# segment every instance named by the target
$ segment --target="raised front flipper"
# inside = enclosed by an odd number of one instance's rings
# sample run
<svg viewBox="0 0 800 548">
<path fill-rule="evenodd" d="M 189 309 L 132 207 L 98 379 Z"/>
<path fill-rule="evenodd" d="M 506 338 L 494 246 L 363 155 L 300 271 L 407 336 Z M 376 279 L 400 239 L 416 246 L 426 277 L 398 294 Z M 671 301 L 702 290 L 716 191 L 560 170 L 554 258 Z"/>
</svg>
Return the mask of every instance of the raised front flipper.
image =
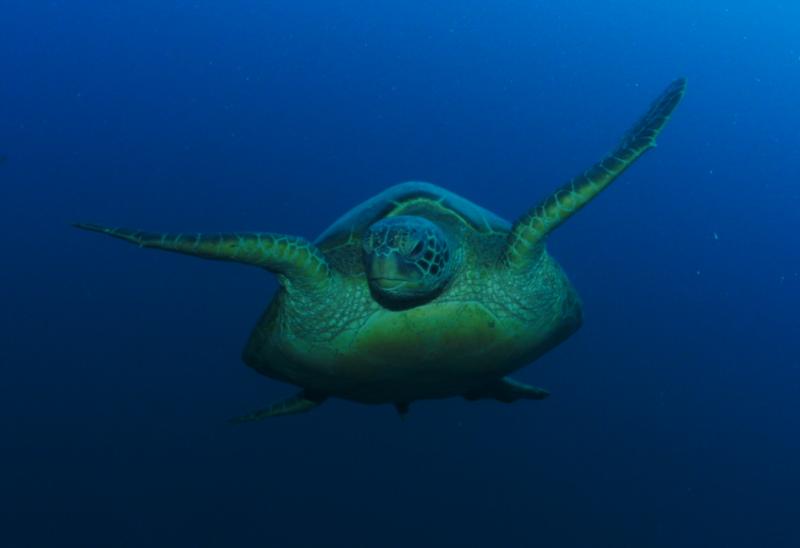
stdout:
<svg viewBox="0 0 800 548">
<path fill-rule="evenodd" d="M 74 225 L 78 228 L 101 233 L 124 240 L 139 246 L 164 250 L 210 259 L 230 261 L 259 266 L 284 277 L 293 283 L 316 285 L 325 283 L 331 273 L 326 259 L 314 245 L 301 237 L 267 233 L 222 233 L 212 234 L 190 233 L 153 233 L 121 228 L 109 228 L 94 224 L 78 223 Z"/>
<path fill-rule="evenodd" d="M 539 245 L 550 232 L 559 226 L 606 188 L 624 171 L 644 153 L 655 146 L 655 139 L 668 121 L 671 114 L 684 95 L 686 86 L 686 79 L 683 78 L 673 81 L 653 103 L 648 111 L 628 132 L 614 151 L 599 162 L 561 187 L 541 203 L 529 211 L 515 223 L 509 237 L 505 257 L 506 263 L 513 267 L 524 267 L 532 262 L 538 255 Z"/>
<path fill-rule="evenodd" d="M 259 421 L 268 418 L 302 413 L 307 412 L 314 408 L 323 402 L 325 398 L 318 398 L 310 399 L 303 390 L 297 394 L 275 403 L 269 406 L 246 415 L 234 418 L 229 421 L 232 423 L 242 423 Z"/>
<path fill-rule="evenodd" d="M 515 380 L 509 377 L 505 377 L 495 382 L 486 386 L 481 390 L 464 395 L 464 398 L 470 401 L 481 399 L 494 399 L 506 403 L 511 403 L 520 399 L 530 399 L 541 400 L 547 398 L 550 394 L 547 390 L 523 383 Z"/>
</svg>

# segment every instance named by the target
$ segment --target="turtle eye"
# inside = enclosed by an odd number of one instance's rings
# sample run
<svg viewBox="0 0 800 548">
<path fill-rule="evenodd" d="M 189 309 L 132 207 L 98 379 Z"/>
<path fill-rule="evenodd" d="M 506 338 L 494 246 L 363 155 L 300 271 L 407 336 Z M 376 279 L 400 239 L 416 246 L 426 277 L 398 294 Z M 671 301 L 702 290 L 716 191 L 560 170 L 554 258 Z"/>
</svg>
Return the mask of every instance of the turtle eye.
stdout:
<svg viewBox="0 0 800 548">
<path fill-rule="evenodd" d="M 423 252 L 424 248 L 424 244 L 422 241 L 418 241 L 411 251 L 410 254 L 413 258 L 419 255 Z"/>
</svg>

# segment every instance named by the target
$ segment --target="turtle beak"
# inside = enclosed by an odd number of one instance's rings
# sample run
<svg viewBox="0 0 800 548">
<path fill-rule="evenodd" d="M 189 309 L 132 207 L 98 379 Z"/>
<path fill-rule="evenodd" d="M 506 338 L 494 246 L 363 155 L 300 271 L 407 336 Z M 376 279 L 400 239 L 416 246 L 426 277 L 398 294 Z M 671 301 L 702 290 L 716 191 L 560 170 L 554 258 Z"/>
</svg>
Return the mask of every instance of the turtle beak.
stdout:
<svg viewBox="0 0 800 548">
<path fill-rule="evenodd" d="M 409 263 L 396 253 L 373 255 L 367 260 L 367 275 L 370 286 L 382 293 L 399 293 L 406 294 L 424 291 L 420 272 L 414 265 Z"/>
<path fill-rule="evenodd" d="M 396 253 L 390 253 L 385 255 L 373 256 L 367 270 L 367 274 L 370 281 L 374 280 L 382 285 L 385 281 L 389 286 L 391 281 L 397 282 L 408 280 L 408 273 L 404 271 L 402 261 Z"/>
</svg>

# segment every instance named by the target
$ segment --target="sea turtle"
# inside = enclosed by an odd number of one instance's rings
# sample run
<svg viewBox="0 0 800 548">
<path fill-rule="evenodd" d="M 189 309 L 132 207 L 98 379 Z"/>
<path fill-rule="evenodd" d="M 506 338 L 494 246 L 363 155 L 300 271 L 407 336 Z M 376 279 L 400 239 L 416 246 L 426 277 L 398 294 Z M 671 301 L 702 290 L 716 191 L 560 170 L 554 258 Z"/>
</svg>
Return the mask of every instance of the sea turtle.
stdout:
<svg viewBox="0 0 800 548">
<path fill-rule="evenodd" d="M 78 228 L 99 232 L 145 247 L 258 266 L 276 274 L 281 286 L 255 327 L 242 355 L 246 364 L 269 377 L 299 386 L 298 394 L 238 419 L 246 421 L 309 411 L 331 396 L 370 404 L 393 403 L 402 415 L 414 400 L 460 396 L 469 400 L 492 399 L 504 402 L 547 397 L 548 391 L 510 379 L 507 375 L 534 360 L 572 334 L 581 325 L 581 301 L 564 273 L 545 249 L 546 236 L 598 194 L 655 143 L 656 137 L 685 93 L 685 78 L 670 84 L 611 154 L 567 183 L 512 224 L 489 211 L 453 193 L 429 183 L 411 182 L 393 186 L 345 214 L 313 242 L 294 236 L 271 233 L 163 234 L 77 223 Z"/>
</svg>

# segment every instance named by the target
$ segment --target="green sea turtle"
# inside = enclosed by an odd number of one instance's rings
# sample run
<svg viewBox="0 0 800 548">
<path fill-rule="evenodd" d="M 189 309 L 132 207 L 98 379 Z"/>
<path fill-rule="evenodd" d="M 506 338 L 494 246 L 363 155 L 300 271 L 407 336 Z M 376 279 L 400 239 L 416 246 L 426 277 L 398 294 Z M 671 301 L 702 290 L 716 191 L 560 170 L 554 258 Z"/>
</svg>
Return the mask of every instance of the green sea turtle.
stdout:
<svg viewBox="0 0 800 548">
<path fill-rule="evenodd" d="M 414 400 L 459 396 L 469 399 L 492 399 L 507 402 L 546 398 L 549 392 L 514 380 L 506 376 L 537 358 L 572 334 L 581 324 L 581 302 L 564 273 L 544 248 L 546 236 L 603 190 L 650 147 L 683 96 L 686 83 L 681 78 L 669 85 L 613 152 L 520 217 L 513 225 L 486 209 L 433 184 L 413 182 L 393 186 L 345 214 L 312 243 L 300 237 L 269 233 L 161 234 L 82 223 L 75 226 L 126 240 L 139 246 L 258 266 L 276 274 L 281 286 L 253 330 L 242 359 L 261 374 L 301 387 L 298 394 L 236 420 L 245 421 L 309 411 L 331 396 L 371 404 L 391 403 L 404 415 Z"/>
</svg>

